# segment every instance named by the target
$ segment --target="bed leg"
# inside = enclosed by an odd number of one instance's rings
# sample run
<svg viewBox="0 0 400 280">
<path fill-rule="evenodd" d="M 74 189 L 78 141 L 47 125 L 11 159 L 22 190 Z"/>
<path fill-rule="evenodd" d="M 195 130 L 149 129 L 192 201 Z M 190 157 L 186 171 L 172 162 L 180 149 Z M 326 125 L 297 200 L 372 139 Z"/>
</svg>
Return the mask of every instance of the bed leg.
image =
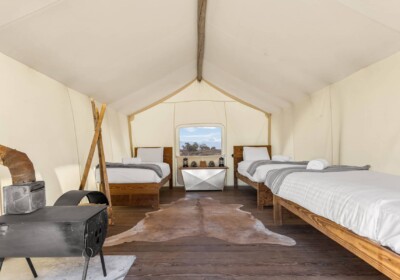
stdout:
<svg viewBox="0 0 400 280">
<path fill-rule="evenodd" d="M 257 188 L 257 209 L 261 211 L 263 210 L 265 202 L 265 196 L 266 194 L 264 188 L 259 184 Z"/>
<path fill-rule="evenodd" d="M 282 207 L 279 202 L 279 197 L 278 197 L 275 195 L 273 195 L 273 210 L 274 224 L 279 226 L 283 224 L 282 211 Z"/>
<path fill-rule="evenodd" d="M 171 178 L 169 180 L 169 189 L 173 189 L 173 179 L 171 175 Z"/>
<path fill-rule="evenodd" d="M 160 201 L 160 196 L 159 191 L 156 195 L 156 198 L 154 199 L 153 206 L 152 204 L 153 209 L 157 210 L 159 209 Z"/>
<path fill-rule="evenodd" d="M 238 187 L 238 179 L 235 173 L 234 176 L 234 189 L 237 189 Z"/>
<path fill-rule="evenodd" d="M 265 189 L 264 205 L 265 206 L 272 206 L 273 204 L 273 195 L 271 191 L 267 186 L 263 185 L 264 191 Z"/>
</svg>

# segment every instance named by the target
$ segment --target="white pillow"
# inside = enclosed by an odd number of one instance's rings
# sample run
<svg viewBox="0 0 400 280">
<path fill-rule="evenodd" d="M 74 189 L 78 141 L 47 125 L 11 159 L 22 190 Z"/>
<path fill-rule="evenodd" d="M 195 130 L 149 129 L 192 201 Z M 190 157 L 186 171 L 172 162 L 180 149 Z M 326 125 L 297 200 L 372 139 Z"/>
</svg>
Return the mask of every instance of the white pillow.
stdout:
<svg viewBox="0 0 400 280">
<path fill-rule="evenodd" d="M 140 157 L 143 163 L 144 162 L 163 162 L 163 148 L 138 148 L 137 157 Z"/>
<path fill-rule="evenodd" d="M 280 161 L 284 162 L 293 160 L 292 159 L 291 156 L 279 155 L 274 155 L 273 157 L 272 155 L 272 160 L 275 161 Z"/>
<path fill-rule="evenodd" d="M 307 169 L 316 170 L 323 170 L 330 166 L 330 163 L 325 159 L 317 159 L 309 161 L 308 166 L 307 164 Z"/>
<path fill-rule="evenodd" d="M 125 164 L 140 164 L 142 161 L 140 157 L 130 158 L 131 157 L 126 157 L 122 159 L 122 163 Z"/>
<path fill-rule="evenodd" d="M 244 147 L 243 150 L 243 157 L 244 161 L 249 161 L 266 160 L 270 160 L 270 155 L 269 157 L 268 149 L 265 147 Z"/>
</svg>

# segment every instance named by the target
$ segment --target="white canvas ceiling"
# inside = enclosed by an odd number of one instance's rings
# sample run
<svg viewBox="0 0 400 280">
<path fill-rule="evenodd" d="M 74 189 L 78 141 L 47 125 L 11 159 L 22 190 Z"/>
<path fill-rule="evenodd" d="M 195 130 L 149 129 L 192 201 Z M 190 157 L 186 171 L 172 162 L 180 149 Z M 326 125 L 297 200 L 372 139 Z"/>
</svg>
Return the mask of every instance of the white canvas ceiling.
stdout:
<svg viewBox="0 0 400 280">
<path fill-rule="evenodd" d="M 101 101 L 109 103 L 117 109 L 128 114 L 136 111 L 162 98 L 196 77 L 197 18 L 197 0 L 0 0 L 0 51 L 81 92 L 92 96 Z M 275 112 L 305 97 L 309 94 L 393 53 L 400 51 L 400 0 L 208 0 L 206 24 L 206 39 L 203 78 L 232 94 L 269 112 Z"/>
</svg>

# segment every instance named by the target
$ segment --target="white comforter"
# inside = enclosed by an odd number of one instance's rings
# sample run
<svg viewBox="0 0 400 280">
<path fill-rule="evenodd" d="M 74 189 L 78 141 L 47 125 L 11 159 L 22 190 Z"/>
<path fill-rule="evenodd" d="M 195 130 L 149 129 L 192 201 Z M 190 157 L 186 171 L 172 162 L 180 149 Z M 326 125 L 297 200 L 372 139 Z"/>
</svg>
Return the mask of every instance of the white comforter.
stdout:
<svg viewBox="0 0 400 280">
<path fill-rule="evenodd" d="M 146 164 L 154 164 L 159 165 L 161 169 L 163 174 L 163 178 L 161 178 L 152 170 L 145 169 L 123 168 L 107 168 L 107 172 L 109 183 L 119 184 L 124 183 L 158 183 L 164 178 L 170 174 L 170 168 L 169 164 L 165 163 L 151 162 L 146 162 Z M 99 169 L 96 169 L 95 173 L 96 177 L 96 182 L 100 182 L 100 176 Z"/>
<path fill-rule="evenodd" d="M 242 175 L 248 178 L 252 181 L 254 182 L 261 183 L 265 182 L 268 171 L 277 169 L 291 167 L 295 167 L 299 165 L 287 164 L 270 164 L 259 166 L 253 176 L 250 175 L 247 171 L 250 166 L 254 161 L 243 161 L 238 163 L 238 172 Z"/>
<path fill-rule="evenodd" d="M 395 252 L 400 253 L 400 176 L 391 175 L 369 171 L 350 171 L 348 172 L 322 173 L 295 173 L 288 175 L 281 186 L 278 196 L 296 203 L 312 212 L 335 222 L 362 236 L 366 237 L 375 241 L 384 246 L 391 248 Z"/>
</svg>

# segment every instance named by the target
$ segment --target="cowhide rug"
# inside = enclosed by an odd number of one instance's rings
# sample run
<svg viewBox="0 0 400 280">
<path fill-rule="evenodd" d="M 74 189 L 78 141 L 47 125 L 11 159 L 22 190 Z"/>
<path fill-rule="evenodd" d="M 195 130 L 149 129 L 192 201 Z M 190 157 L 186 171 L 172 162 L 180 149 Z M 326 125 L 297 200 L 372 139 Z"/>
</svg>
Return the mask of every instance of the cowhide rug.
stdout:
<svg viewBox="0 0 400 280">
<path fill-rule="evenodd" d="M 104 246 L 113 246 L 128 242 L 137 241 L 160 242 L 188 236 L 204 236 L 217 238 L 226 241 L 237 244 L 248 244 L 261 243 L 276 244 L 288 246 L 292 246 L 296 244 L 294 240 L 288 237 L 272 232 L 265 227 L 262 222 L 255 218 L 251 213 L 240 210 L 243 205 L 237 204 L 222 204 L 218 201 L 208 197 L 195 199 L 184 198 L 170 204 L 164 205 L 157 211 L 146 213 L 146 217 L 131 229 L 122 233 L 107 238 Z"/>
</svg>

